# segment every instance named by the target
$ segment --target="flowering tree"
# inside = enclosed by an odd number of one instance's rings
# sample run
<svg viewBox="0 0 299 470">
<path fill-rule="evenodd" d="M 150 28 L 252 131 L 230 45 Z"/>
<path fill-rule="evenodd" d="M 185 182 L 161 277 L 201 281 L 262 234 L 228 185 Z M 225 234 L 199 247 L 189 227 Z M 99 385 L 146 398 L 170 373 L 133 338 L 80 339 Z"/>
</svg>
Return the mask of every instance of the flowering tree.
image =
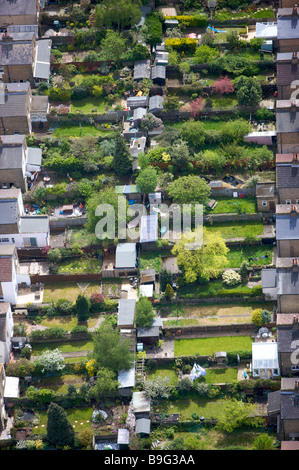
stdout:
<svg viewBox="0 0 299 470">
<path fill-rule="evenodd" d="M 198 97 L 198 98 L 190 103 L 191 114 L 193 119 L 196 119 L 199 115 L 199 114 L 202 110 L 204 106 L 203 98 L 202 97 Z"/>
<path fill-rule="evenodd" d="M 58 348 L 54 350 L 47 350 L 36 360 L 34 366 L 35 364 L 36 369 L 39 371 L 43 374 L 53 372 L 58 372 L 63 370 L 65 366 L 64 363 L 64 359 L 59 349 Z"/>
<path fill-rule="evenodd" d="M 151 130 L 151 129 L 160 127 L 162 124 L 162 120 L 158 118 L 151 113 L 147 113 L 141 120 L 140 125 L 141 128 L 147 131 Z"/>
<path fill-rule="evenodd" d="M 226 76 L 225 77 L 221 77 L 213 83 L 213 92 L 218 95 L 229 94 L 233 93 L 234 91 L 234 85 L 232 81 Z"/>
</svg>

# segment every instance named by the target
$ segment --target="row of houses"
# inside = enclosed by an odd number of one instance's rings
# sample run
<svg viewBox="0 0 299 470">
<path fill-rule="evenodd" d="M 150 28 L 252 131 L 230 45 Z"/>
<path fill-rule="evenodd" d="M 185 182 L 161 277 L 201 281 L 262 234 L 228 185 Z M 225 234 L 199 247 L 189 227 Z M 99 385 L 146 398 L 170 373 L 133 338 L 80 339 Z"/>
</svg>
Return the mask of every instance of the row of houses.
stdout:
<svg viewBox="0 0 299 470">
<path fill-rule="evenodd" d="M 298 87 L 299 13 L 295 1 L 289 0 L 280 0 L 276 24 L 277 57 L 276 55 L 278 99 L 276 103 L 276 124 L 277 144 L 276 167 L 276 181 L 268 200 L 275 206 L 277 251 L 275 268 L 262 270 L 262 284 L 263 292 L 267 299 L 274 301 L 275 307 L 275 317 L 277 333 L 277 355 L 279 371 L 281 378 L 281 390 L 268 394 L 268 413 L 271 421 L 277 428 L 277 434 L 280 440 L 286 441 L 285 449 L 299 449 L 299 383 L 298 376 L 299 368 L 296 357 L 297 342 L 299 337 L 299 194 L 298 173 L 299 163 L 297 153 L 299 149 L 298 104 L 297 95 L 299 91 Z"/>
<path fill-rule="evenodd" d="M 31 286 L 30 275 L 21 271 L 18 255 L 18 248 L 44 247 L 49 245 L 49 218 L 31 212 L 24 207 L 23 194 L 34 185 L 42 164 L 42 153 L 40 149 L 27 147 L 26 136 L 47 128 L 47 116 L 49 108 L 48 96 L 38 96 L 36 89 L 40 82 L 49 82 L 50 74 L 50 63 L 51 39 L 39 37 L 40 0 L 0 0 L 0 434 L 6 423 L 10 418 L 8 406 L 10 399 L 19 397 L 19 379 L 15 377 L 6 377 L 5 366 L 11 358 L 13 338 L 13 325 L 12 306 L 16 305 L 20 286 Z"/>
</svg>

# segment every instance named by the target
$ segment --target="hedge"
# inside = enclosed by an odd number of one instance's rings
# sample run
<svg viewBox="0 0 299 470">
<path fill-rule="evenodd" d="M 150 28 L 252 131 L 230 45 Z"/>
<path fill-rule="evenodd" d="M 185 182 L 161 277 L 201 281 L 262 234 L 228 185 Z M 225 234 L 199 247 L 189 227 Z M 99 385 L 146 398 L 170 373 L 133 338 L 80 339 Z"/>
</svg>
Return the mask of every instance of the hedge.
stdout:
<svg viewBox="0 0 299 470">
<path fill-rule="evenodd" d="M 207 16 L 202 14 L 197 14 L 199 15 L 187 15 L 169 16 L 165 16 L 165 20 L 174 20 L 172 19 L 179 21 L 179 23 L 184 24 L 188 27 L 206 27 L 208 24 L 208 20 Z"/>
<path fill-rule="evenodd" d="M 197 39 L 185 38 L 176 38 L 172 39 L 166 39 L 165 41 L 165 45 L 171 47 L 175 50 L 182 52 L 194 53 L 196 49 L 197 45 Z"/>
</svg>

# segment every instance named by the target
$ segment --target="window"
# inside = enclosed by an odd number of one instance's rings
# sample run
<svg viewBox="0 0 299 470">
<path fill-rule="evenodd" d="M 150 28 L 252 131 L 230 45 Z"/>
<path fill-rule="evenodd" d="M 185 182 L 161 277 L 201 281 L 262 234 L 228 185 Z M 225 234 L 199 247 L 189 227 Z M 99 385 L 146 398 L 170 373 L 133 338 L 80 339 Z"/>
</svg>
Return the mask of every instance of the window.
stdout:
<svg viewBox="0 0 299 470">
<path fill-rule="evenodd" d="M 1 238 L 0 241 L 2 243 L 9 243 L 9 238 Z"/>
<path fill-rule="evenodd" d="M 262 206 L 265 207 L 267 207 L 267 201 L 263 200 L 262 202 Z"/>
<path fill-rule="evenodd" d="M 285 203 L 290 205 L 291 204 L 291 200 L 287 199 L 286 201 L 287 202 Z"/>
</svg>

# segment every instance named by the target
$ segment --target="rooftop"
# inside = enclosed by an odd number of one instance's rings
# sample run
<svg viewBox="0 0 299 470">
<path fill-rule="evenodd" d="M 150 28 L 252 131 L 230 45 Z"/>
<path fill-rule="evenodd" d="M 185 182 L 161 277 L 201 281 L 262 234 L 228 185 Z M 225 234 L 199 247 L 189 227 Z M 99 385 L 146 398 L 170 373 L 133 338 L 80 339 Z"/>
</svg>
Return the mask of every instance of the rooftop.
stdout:
<svg viewBox="0 0 299 470">
<path fill-rule="evenodd" d="M 136 268 L 137 266 L 137 259 L 136 244 L 134 243 L 120 243 L 119 245 L 118 243 L 116 250 L 115 267 L 118 268 Z"/>
<path fill-rule="evenodd" d="M 136 300 L 137 299 L 121 299 L 119 300 L 118 309 L 118 326 L 122 327 L 124 325 L 133 325 L 134 323 L 136 301 Z"/>
<path fill-rule="evenodd" d="M 0 63 L 2 66 L 9 65 L 28 65 L 32 64 L 34 59 L 33 56 L 33 44 L 26 41 L 14 41 L 12 37 L 10 41 L 6 40 L 7 41 L 0 41 Z"/>
<path fill-rule="evenodd" d="M 299 239 L 299 217 L 294 217 L 291 215 L 278 215 L 277 213 L 276 218 L 276 238 L 278 241 L 283 240 L 290 240 Z"/>
<path fill-rule="evenodd" d="M 20 233 L 45 233 L 49 232 L 49 217 L 44 215 L 38 216 L 40 215 L 37 215 L 33 216 L 24 216 L 20 217 Z"/>
<path fill-rule="evenodd" d="M 276 112 L 276 132 L 279 133 L 286 133 L 299 132 L 299 113 L 288 108 L 289 109 L 277 109 Z"/>
<path fill-rule="evenodd" d="M 119 388 L 130 388 L 135 386 L 135 363 L 132 368 L 127 371 L 125 370 L 119 371 L 118 376 Z"/>
<path fill-rule="evenodd" d="M 277 165 L 276 170 L 276 176 L 277 188 L 299 188 L 299 166 L 292 165 L 288 164 L 290 165 Z"/>
<path fill-rule="evenodd" d="M 285 16 L 281 17 L 278 17 L 277 22 L 277 38 L 278 40 L 287 39 L 295 39 L 299 38 L 299 17 Z"/>
<path fill-rule="evenodd" d="M 15 16 L 20 15 L 20 16 L 27 15 L 35 14 L 37 11 L 37 1 L 35 0 L 0 0 L 0 15 L 3 16 L 11 15 Z"/>
</svg>

